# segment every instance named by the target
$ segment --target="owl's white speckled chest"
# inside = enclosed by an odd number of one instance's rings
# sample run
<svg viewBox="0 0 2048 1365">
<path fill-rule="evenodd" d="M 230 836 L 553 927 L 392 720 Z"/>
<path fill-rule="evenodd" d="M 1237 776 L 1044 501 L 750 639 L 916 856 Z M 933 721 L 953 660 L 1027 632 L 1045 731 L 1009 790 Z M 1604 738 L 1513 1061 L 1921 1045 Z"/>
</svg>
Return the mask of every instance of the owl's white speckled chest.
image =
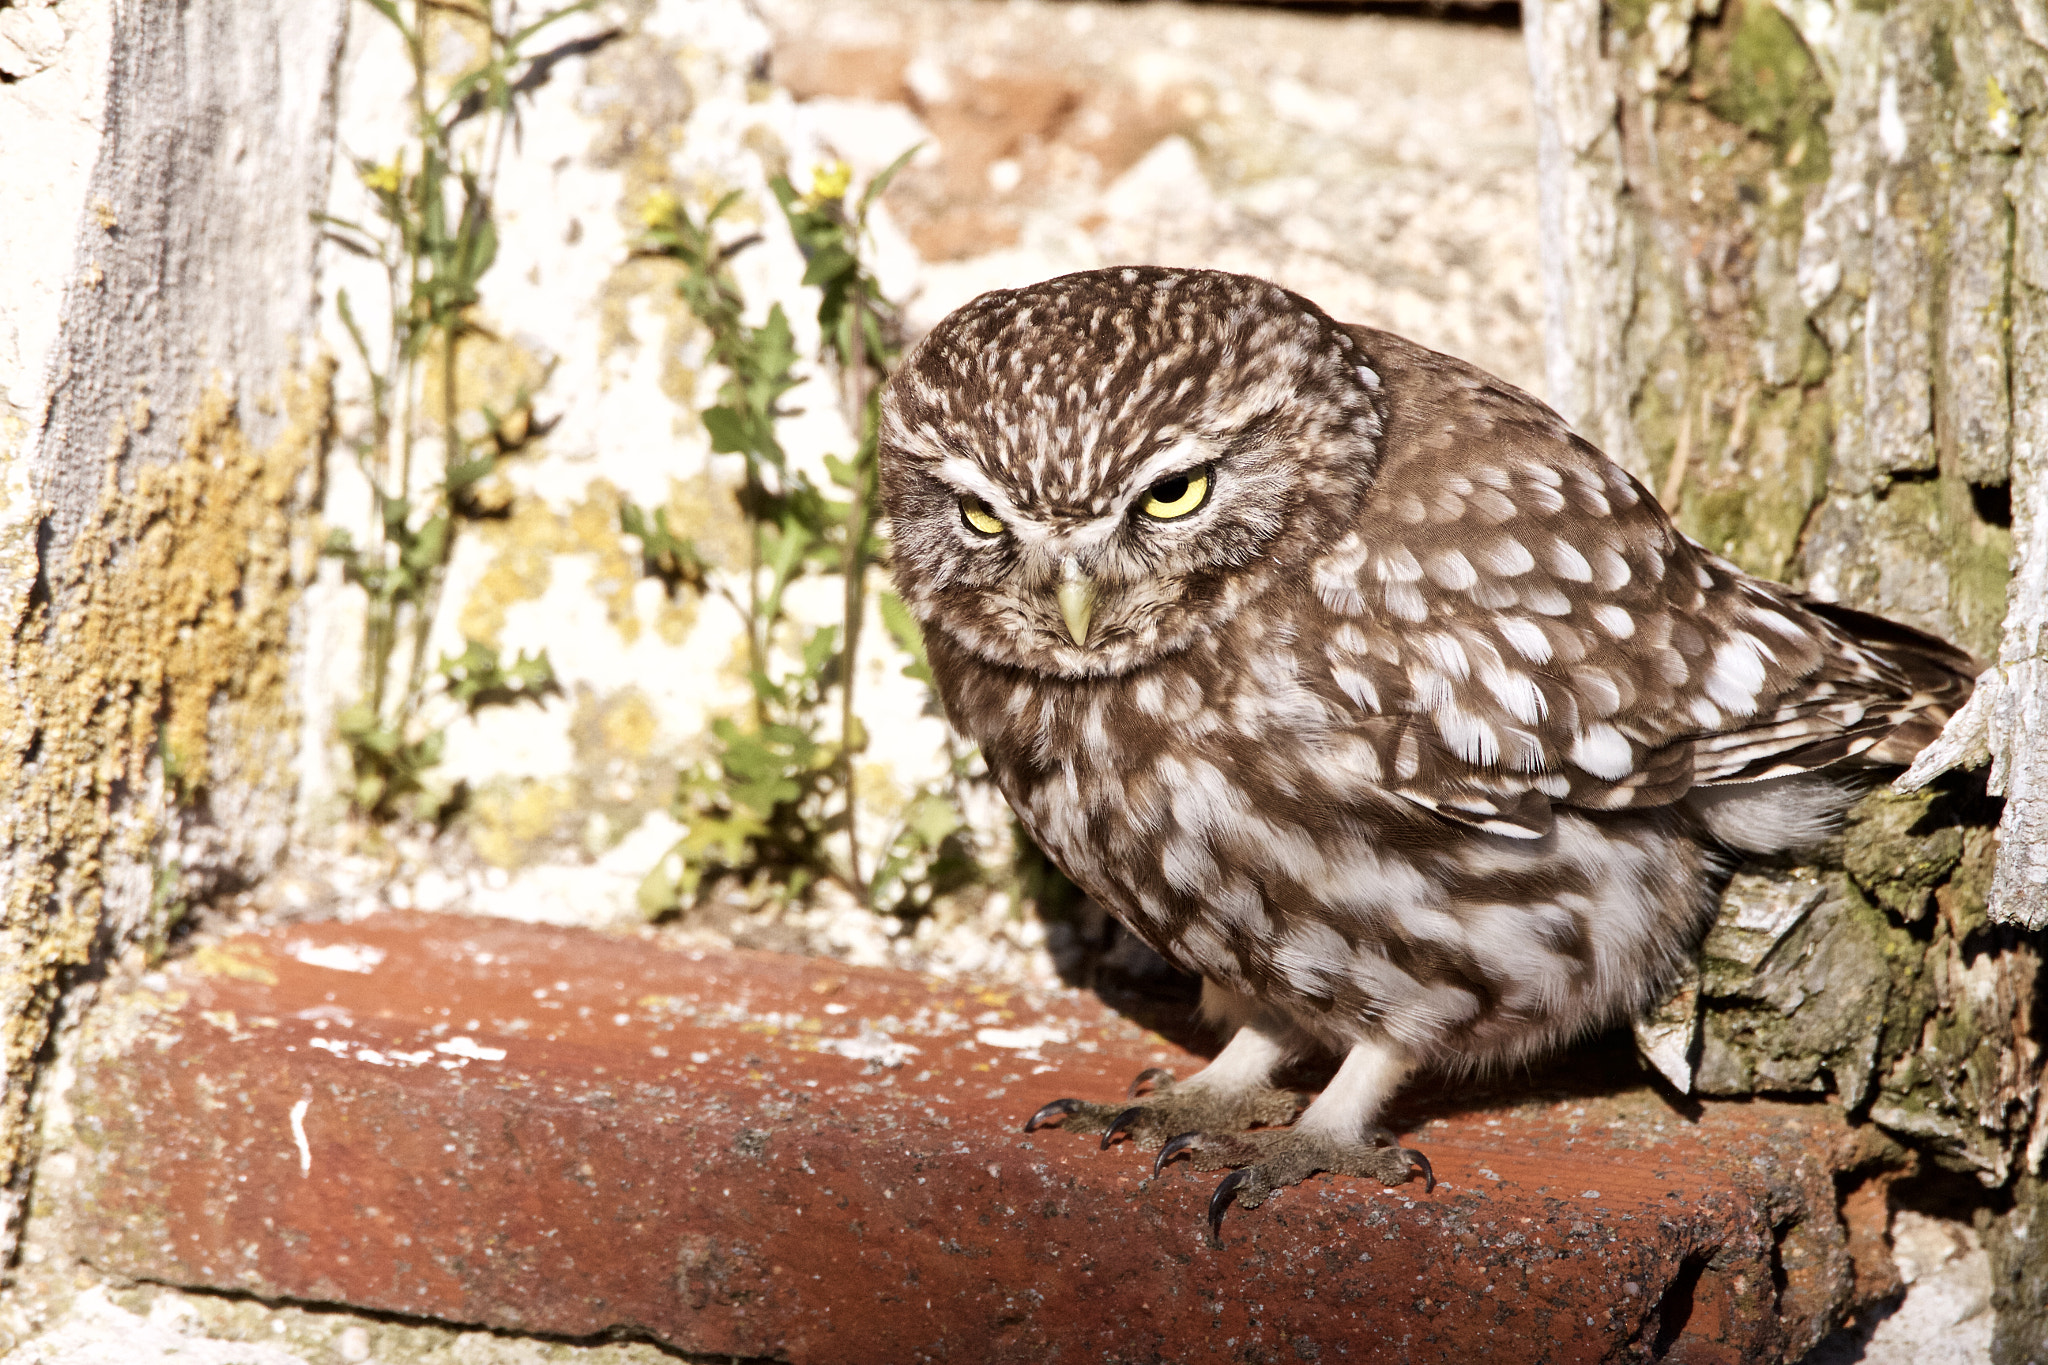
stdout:
<svg viewBox="0 0 2048 1365">
<path fill-rule="evenodd" d="M 1427 1052 L 1452 1040 L 1464 1055 L 1521 1047 L 1535 1019 L 1543 1037 L 1610 1012 L 1623 964 L 1636 980 L 1658 978 L 1700 914 L 1696 854 L 1663 817 L 1623 817 L 1614 827 L 1569 815 L 1543 841 L 1516 840 L 1462 830 L 1365 780 L 1376 759 L 1370 745 L 1340 725 L 1315 692 L 1274 662 L 1248 669 L 1210 649 L 1116 680 L 1064 682 L 1008 675 L 940 647 L 933 657 L 951 712 L 979 718 L 968 727 L 1029 833 L 1063 870 L 1150 945 L 1184 968 L 1269 1001 L 1310 1032 L 1341 1040 L 1364 1026 L 1384 1028 Z"/>
</svg>

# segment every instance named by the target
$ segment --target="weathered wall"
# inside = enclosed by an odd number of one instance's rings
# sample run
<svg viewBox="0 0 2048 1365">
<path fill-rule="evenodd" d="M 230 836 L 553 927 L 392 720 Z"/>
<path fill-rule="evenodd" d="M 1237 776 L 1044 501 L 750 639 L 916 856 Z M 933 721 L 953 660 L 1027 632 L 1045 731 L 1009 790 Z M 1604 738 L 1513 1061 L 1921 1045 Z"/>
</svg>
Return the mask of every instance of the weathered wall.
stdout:
<svg viewBox="0 0 2048 1365">
<path fill-rule="evenodd" d="M 332 130 L 331 73 L 345 15 L 340 2 L 74 5 L 1 8 L 0 173 L 9 201 L 0 240 L 9 261 L 0 315 L 0 812 L 0 1045 L 7 1085 L 0 1111 L 0 1177 L 21 1156 L 22 1120 L 53 1006 L 72 967 L 160 935 L 189 894 L 254 875 L 276 858 L 289 820 L 292 594 L 304 575 L 300 523 L 327 423 L 327 370 L 312 347 L 315 230 L 308 216 L 324 195 Z"/>
<path fill-rule="evenodd" d="M 2037 1103 L 2042 1060 L 2041 940 L 2016 927 L 2042 922 L 2028 881 L 2048 847 L 2027 804 L 2035 753 L 2024 736 L 2042 613 L 2038 456 L 2044 368 L 2035 247 L 2048 204 L 2036 167 L 2048 104 L 2048 59 L 2028 5 L 1995 0 L 1779 0 L 1530 0 L 1525 27 L 1538 88 L 1552 391 L 1569 416 L 1661 495 L 1688 533 L 1748 569 L 1937 632 L 1999 662 L 1986 689 L 2001 719 L 2003 812 L 1961 773 L 1909 795 L 1874 793 L 1855 810 L 1842 839 L 1809 867 L 1752 870 L 1736 877 L 1704 949 L 1701 980 L 1667 1009 L 1658 1057 L 1666 1072 L 1708 1094 L 1826 1093 L 1933 1160 L 2028 1202 L 2048 1137 Z M 2003 1247 L 2007 1274 L 2027 1235 L 2024 1215 Z"/>
<path fill-rule="evenodd" d="M 498 173 L 499 258 L 484 281 L 480 317 L 493 334 L 459 370 L 501 411 L 517 384 L 545 373 L 535 410 L 553 425 L 492 481 L 503 515 L 462 529 L 429 652 L 459 654 L 471 638 L 506 652 L 548 650 L 563 690 L 543 702 L 453 720 L 438 780 L 468 782 L 471 801 L 443 838 L 370 837 L 263 894 L 347 910 L 381 901 L 587 924 L 637 920 L 635 888 L 683 831 L 667 809 L 678 767 L 705 757 L 709 720 L 743 714 L 747 696 L 736 612 L 716 591 L 664 594 L 618 526 L 621 500 L 666 510 L 729 588 L 742 581 L 746 534 L 734 515 L 738 460 L 713 454 L 699 416 L 722 378 L 677 290 L 674 263 L 632 256 L 648 203 L 670 193 L 698 213 L 728 189 L 743 192 L 733 229 L 763 237 L 735 259 L 755 319 L 780 302 L 808 353 L 818 301 L 766 183 L 779 170 L 806 186 L 815 167 L 843 157 L 861 180 L 923 143 L 877 211 L 876 267 L 914 335 L 980 291 L 1116 261 L 1154 260 L 1258 271 L 1303 291 L 1343 316 L 1394 327 L 1540 386 L 1532 133 L 1517 35 L 1378 15 L 1322 16 L 1194 5 L 956 4 L 940 0 L 806 0 L 760 6 L 702 0 L 602 9 L 564 25 L 563 39 L 618 26 L 615 38 L 561 60 L 523 102 L 523 132 Z M 1043 927 L 990 886 L 959 898 L 906 933 L 825 886 L 803 908 L 738 910 L 723 925 L 751 944 L 984 971 L 1033 970 Z M 861 715 L 888 740 L 863 755 L 861 819 L 871 865 L 919 786 L 946 768 L 945 736 L 879 621 L 862 633 Z M 306 707 L 306 824 L 316 832 L 353 834 L 339 801 L 349 770 L 331 719 L 357 687 L 360 595 L 330 562 L 314 590 Z M 343 57 L 340 150 L 382 165 L 403 142 L 409 67 L 387 25 L 363 13 Z M 326 519 L 362 534 L 368 493 L 339 446 L 362 427 L 365 381 L 330 313 L 330 344 L 343 358 Z M 783 445 L 823 483 L 823 457 L 851 444 L 831 385 L 811 382 L 790 395 Z M 381 280 L 373 265 L 333 249 L 323 264 L 329 294 L 345 287 L 369 337 L 382 337 Z M 347 160 L 333 182 L 332 213 L 360 221 L 373 207 Z M 991 851 L 1007 846 L 1008 810 L 986 791 L 973 814 Z M 806 626 L 831 621 L 839 585 L 823 580 L 795 600 Z"/>
</svg>

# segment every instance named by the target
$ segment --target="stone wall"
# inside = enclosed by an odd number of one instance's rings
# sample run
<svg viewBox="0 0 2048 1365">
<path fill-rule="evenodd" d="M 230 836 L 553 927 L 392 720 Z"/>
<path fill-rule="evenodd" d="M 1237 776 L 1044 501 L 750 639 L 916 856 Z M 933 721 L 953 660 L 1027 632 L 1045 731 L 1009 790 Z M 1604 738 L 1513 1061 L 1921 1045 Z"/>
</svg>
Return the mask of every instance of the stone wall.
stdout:
<svg viewBox="0 0 2048 1365">
<path fill-rule="evenodd" d="M 461 533 L 429 654 L 457 654 L 474 639 L 504 652 L 549 650 L 562 690 L 544 703 L 453 720 L 439 780 L 467 784 L 468 806 L 440 838 L 364 833 L 349 822 L 333 715 L 358 689 L 361 596 L 329 562 L 310 599 L 302 818 L 314 836 L 299 867 L 259 895 L 271 907 L 448 906 L 547 922 L 633 923 L 640 882 L 683 831 L 668 809 L 677 769 L 705 757 L 709 721 L 742 712 L 748 697 L 737 615 L 715 591 L 664 593 L 618 525 L 622 502 L 663 509 L 729 585 L 747 554 L 733 499 L 738 459 L 714 455 L 699 416 L 721 381 L 669 263 L 633 255 L 648 204 L 671 194 L 695 212 L 737 189 L 730 240 L 760 235 L 733 261 L 755 319 L 780 303 L 806 356 L 815 345 L 816 296 L 767 185 L 778 172 L 807 187 L 816 168 L 844 160 L 860 184 L 910 148 L 921 148 L 881 202 L 874 227 L 875 264 L 912 337 L 982 290 L 1117 261 L 1157 261 L 1245 270 L 1277 278 L 1346 317 L 1391 326 L 1540 388 L 1534 149 L 1522 50 L 1513 29 L 1216 7 L 854 0 L 748 6 L 707 0 L 604 10 L 561 35 L 601 39 L 564 57 L 522 100 L 522 129 L 497 174 L 500 249 L 478 312 L 492 337 L 466 343 L 465 392 L 502 410 L 526 384 L 547 432 L 505 464 L 490 488 L 501 515 Z M 1010 819 L 999 798 L 980 788 L 968 800 L 991 880 L 908 929 L 877 918 L 828 884 L 801 907 L 714 904 L 691 923 L 762 946 L 823 950 L 851 959 L 1005 972 L 1042 970 L 1042 924 L 1019 912 L 1008 876 Z M 865 626 L 859 687 L 866 726 L 891 738 L 863 756 L 861 830 L 871 867 L 917 791 L 950 763 L 944 732 L 880 621 Z M 387 25 L 364 18 L 344 54 L 334 215 L 361 220 L 370 206 L 354 161 L 385 163 L 406 137 L 407 61 Z M 806 363 L 782 442 L 817 479 L 851 440 L 833 377 Z M 379 334 L 381 283 L 370 265 L 334 248 L 322 260 L 329 299 L 345 288 L 366 333 Z M 330 308 L 326 340 L 339 356 L 337 433 L 343 444 L 364 423 L 366 381 Z M 361 527 L 368 493 L 337 448 L 323 509 L 328 526 Z M 831 621 L 839 588 L 823 579 L 791 596 L 804 625 Z"/>
</svg>

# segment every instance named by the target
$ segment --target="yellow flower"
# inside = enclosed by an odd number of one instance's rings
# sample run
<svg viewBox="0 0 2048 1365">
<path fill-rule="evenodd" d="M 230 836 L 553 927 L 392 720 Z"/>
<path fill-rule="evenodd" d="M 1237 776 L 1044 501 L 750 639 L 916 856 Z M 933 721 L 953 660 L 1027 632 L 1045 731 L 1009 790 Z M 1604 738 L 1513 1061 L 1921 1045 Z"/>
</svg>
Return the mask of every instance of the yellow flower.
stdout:
<svg viewBox="0 0 2048 1365">
<path fill-rule="evenodd" d="M 640 211 L 640 219 L 647 228 L 656 230 L 673 225 L 682 207 L 680 200 L 672 193 L 666 190 L 656 190 L 643 204 Z"/>
<path fill-rule="evenodd" d="M 828 166 L 814 167 L 810 198 L 815 205 L 843 199 L 851 184 L 852 168 L 841 159 Z"/>
<path fill-rule="evenodd" d="M 402 163 L 395 160 L 387 164 L 366 164 L 359 169 L 359 175 L 362 183 L 373 192 L 394 195 L 400 192 L 402 184 Z"/>
</svg>

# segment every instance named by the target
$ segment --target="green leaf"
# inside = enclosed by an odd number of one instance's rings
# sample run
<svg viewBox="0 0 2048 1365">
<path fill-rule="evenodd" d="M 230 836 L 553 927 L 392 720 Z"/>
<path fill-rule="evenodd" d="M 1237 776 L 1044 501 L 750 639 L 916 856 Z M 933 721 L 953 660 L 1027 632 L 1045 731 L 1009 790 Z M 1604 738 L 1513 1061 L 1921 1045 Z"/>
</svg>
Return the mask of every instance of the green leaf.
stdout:
<svg viewBox="0 0 2048 1365">
<path fill-rule="evenodd" d="M 497 648 L 469 639 L 461 656 L 442 656 L 436 670 L 446 681 L 447 692 L 473 715 L 487 706 L 529 701 L 538 703 L 557 688 L 557 681 L 545 648 L 531 658 L 522 650 L 509 668 L 504 665 Z"/>
<path fill-rule="evenodd" d="M 572 15 L 590 10 L 598 0 L 575 0 L 575 2 L 554 10 L 545 12 L 537 19 L 509 35 L 504 43 L 509 53 L 517 54 L 527 40 L 555 23 Z"/>
<path fill-rule="evenodd" d="M 336 731 L 346 740 L 352 742 L 379 727 L 379 719 L 375 712 L 366 702 L 358 701 L 343 708 L 336 715 Z"/>
<path fill-rule="evenodd" d="M 410 45 L 414 42 L 413 32 L 405 22 L 394 0 L 367 0 L 371 7 L 395 26 Z"/>
<path fill-rule="evenodd" d="M 778 301 L 771 308 L 768 318 L 755 335 L 762 360 L 762 373 L 785 381 L 798 358 L 788 319 L 781 305 Z"/>
<path fill-rule="evenodd" d="M 498 238 L 493 219 L 486 209 L 478 215 L 466 239 L 461 277 L 465 285 L 472 288 L 494 262 L 498 251 Z"/>
<path fill-rule="evenodd" d="M 754 447 L 747 414 L 731 407 L 719 406 L 705 410 L 701 415 L 702 422 L 711 439 L 713 452 L 721 453 L 751 453 Z"/>
<path fill-rule="evenodd" d="M 820 249 L 811 257 L 801 283 L 810 286 L 822 285 L 853 273 L 858 269 L 858 260 L 842 246 L 834 244 Z"/>
<path fill-rule="evenodd" d="M 815 630 L 805 644 L 802 655 L 805 672 L 813 676 L 819 675 L 826 661 L 831 658 L 837 648 L 840 627 L 832 624 Z"/>
<path fill-rule="evenodd" d="M 856 212 L 856 221 L 864 228 L 869 209 L 873 201 L 880 197 L 899 172 L 907 166 L 926 144 L 922 141 L 912 145 L 901 153 L 882 171 L 871 180 L 863 192 Z"/>
<path fill-rule="evenodd" d="M 447 491 L 452 494 L 459 492 L 490 476 L 497 467 L 497 456 L 492 451 L 474 458 L 456 463 L 448 469 L 445 481 Z"/>
<path fill-rule="evenodd" d="M 692 540 L 674 535 L 669 526 L 666 508 L 656 509 L 651 521 L 643 509 L 627 501 L 620 508 L 621 531 L 641 541 L 642 573 L 663 582 L 672 594 L 678 587 L 689 586 L 702 593 L 708 586 L 710 567 Z"/>
<path fill-rule="evenodd" d="M 853 489 L 861 482 L 861 470 L 857 464 L 842 459 L 828 452 L 823 458 L 828 474 L 834 484 L 842 488 Z"/>
<path fill-rule="evenodd" d="M 744 199 L 744 191 L 735 188 L 722 196 L 706 215 L 703 226 L 707 233 L 711 225 Z"/>
<path fill-rule="evenodd" d="M 449 535 L 449 518 L 444 514 L 434 516 L 421 526 L 409 545 L 404 548 L 401 555 L 402 565 L 416 572 L 436 568 L 443 562 Z"/>
<path fill-rule="evenodd" d="M 367 343 L 354 315 L 346 289 L 337 289 L 337 311 L 367 371 L 373 376 L 373 388 L 381 391 L 381 378 L 377 373 L 377 368 L 372 361 Z"/>
</svg>

